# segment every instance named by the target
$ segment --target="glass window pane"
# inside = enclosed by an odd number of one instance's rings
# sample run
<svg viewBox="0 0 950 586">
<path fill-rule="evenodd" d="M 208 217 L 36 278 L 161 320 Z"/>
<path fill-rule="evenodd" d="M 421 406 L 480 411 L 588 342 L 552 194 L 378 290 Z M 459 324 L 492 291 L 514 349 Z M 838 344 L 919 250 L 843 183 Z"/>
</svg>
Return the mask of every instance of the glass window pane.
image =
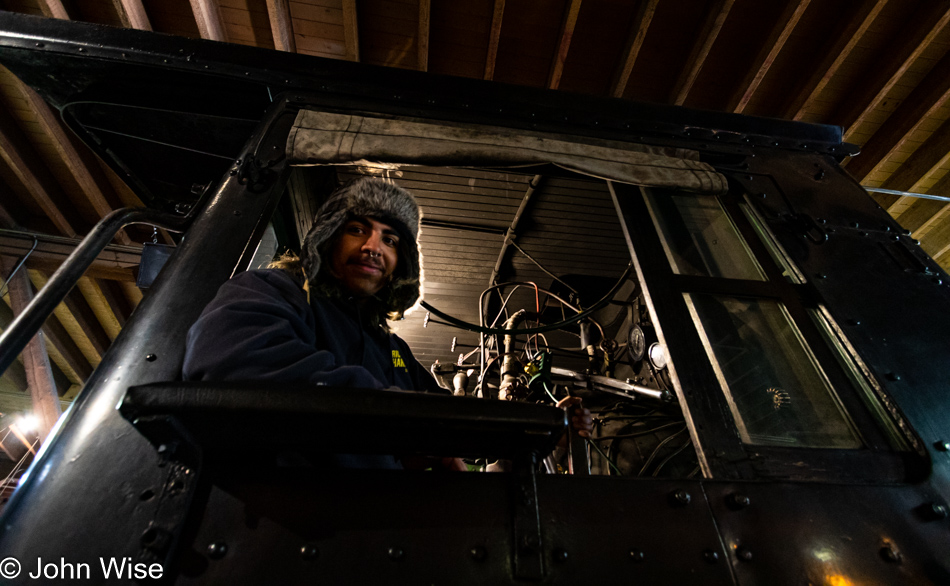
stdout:
<svg viewBox="0 0 950 586">
<path fill-rule="evenodd" d="M 679 274 L 765 281 L 764 274 L 717 198 L 713 196 L 679 195 L 673 191 L 651 189 L 645 191 L 647 204 L 655 224 L 659 230 L 664 249 L 674 271 Z"/>
<path fill-rule="evenodd" d="M 784 278 L 791 283 L 800 284 L 805 282 L 804 276 L 795 266 L 782 246 L 774 237 L 754 207 L 746 203 L 739 203 L 740 207 L 774 260 L 782 269 Z"/>
<path fill-rule="evenodd" d="M 752 444 L 794 447 L 859 448 L 861 444 L 827 380 L 784 307 L 776 301 L 685 293 L 686 300 L 704 343 L 708 355 L 715 368 L 744 442 Z"/>
</svg>

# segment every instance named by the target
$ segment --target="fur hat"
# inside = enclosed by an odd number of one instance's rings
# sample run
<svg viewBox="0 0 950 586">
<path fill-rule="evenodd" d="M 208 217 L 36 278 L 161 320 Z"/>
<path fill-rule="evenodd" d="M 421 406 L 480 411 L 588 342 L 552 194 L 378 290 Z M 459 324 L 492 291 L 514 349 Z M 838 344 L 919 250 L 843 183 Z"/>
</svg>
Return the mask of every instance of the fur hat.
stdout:
<svg viewBox="0 0 950 586">
<path fill-rule="evenodd" d="M 360 178 L 347 183 L 331 193 L 315 215 L 313 224 L 303 243 L 301 258 L 303 269 L 310 284 L 321 282 L 319 276 L 323 263 L 323 255 L 328 253 L 330 246 L 346 221 L 359 217 L 367 217 L 388 224 L 400 234 L 399 257 L 393 281 L 377 295 L 386 305 L 390 318 L 398 318 L 421 299 L 422 267 L 422 257 L 418 247 L 421 213 L 418 204 L 410 193 L 391 182 L 376 178 Z"/>
</svg>

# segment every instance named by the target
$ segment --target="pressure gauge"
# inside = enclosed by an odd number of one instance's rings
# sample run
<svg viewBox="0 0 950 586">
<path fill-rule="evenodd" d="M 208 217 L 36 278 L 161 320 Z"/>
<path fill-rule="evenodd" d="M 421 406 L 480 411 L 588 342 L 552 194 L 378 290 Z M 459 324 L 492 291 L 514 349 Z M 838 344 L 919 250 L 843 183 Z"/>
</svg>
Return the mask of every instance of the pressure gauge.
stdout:
<svg viewBox="0 0 950 586">
<path fill-rule="evenodd" d="M 657 342 L 650 345 L 648 352 L 649 360 L 656 370 L 661 370 L 666 368 L 669 362 L 669 358 L 666 347 L 661 343 Z"/>
<path fill-rule="evenodd" d="M 642 329 L 638 324 L 634 324 L 631 328 L 628 334 L 628 351 L 632 362 L 637 363 L 645 357 L 646 343 L 645 335 Z"/>
</svg>

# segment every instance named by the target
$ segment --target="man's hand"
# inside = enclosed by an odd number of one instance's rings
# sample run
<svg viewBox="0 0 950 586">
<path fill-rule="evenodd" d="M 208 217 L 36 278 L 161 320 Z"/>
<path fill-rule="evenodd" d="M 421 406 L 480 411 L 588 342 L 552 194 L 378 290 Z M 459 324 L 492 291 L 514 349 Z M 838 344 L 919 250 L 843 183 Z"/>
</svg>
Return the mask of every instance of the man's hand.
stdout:
<svg viewBox="0 0 950 586">
<path fill-rule="evenodd" d="M 589 438 L 593 429 L 593 419 L 590 411 L 582 406 L 582 399 L 578 397 L 568 396 L 558 402 L 557 406 L 567 410 L 571 417 L 571 427 L 580 437 Z"/>
</svg>

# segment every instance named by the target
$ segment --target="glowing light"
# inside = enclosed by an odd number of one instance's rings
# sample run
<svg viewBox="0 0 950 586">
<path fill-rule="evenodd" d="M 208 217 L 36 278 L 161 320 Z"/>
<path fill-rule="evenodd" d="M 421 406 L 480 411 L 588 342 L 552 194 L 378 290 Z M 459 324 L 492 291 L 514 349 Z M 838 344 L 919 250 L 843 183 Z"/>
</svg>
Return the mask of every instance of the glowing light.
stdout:
<svg viewBox="0 0 950 586">
<path fill-rule="evenodd" d="M 22 433 L 33 433 L 37 431 L 39 426 L 39 420 L 35 415 L 27 414 L 17 418 L 15 424 Z"/>
<path fill-rule="evenodd" d="M 825 586 L 854 586 L 854 582 L 845 576 L 838 574 L 831 575 L 825 575 Z"/>
<path fill-rule="evenodd" d="M 834 552 L 829 549 L 819 549 L 814 551 L 814 557 L 823 562 L 829 562 L 834 560 L 835 556 Z"/>
</svg>

